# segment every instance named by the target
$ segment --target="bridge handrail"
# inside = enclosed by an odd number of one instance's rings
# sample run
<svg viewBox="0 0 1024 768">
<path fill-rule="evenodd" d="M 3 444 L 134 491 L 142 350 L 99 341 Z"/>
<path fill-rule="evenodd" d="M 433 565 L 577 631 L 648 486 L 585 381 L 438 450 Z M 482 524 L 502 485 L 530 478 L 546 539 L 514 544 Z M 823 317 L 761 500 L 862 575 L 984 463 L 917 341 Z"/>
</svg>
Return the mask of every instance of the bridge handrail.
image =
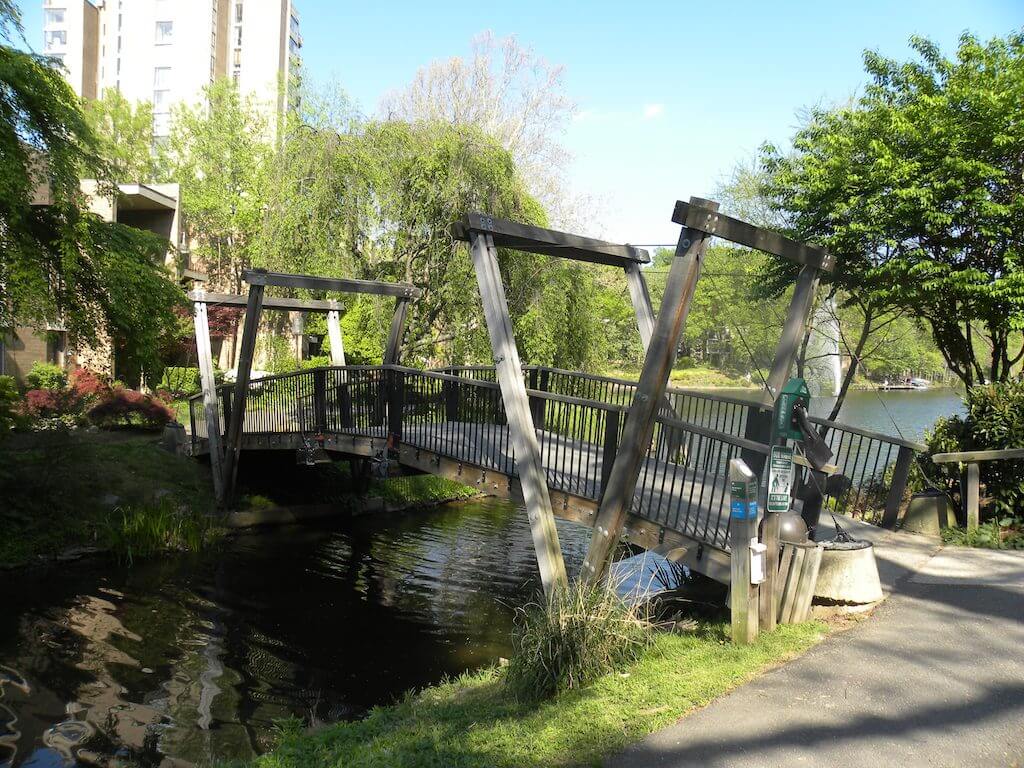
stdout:
<svg viewBox="0 0 1024 768">
<path fill-rule="evenodd" d="M 811 416 L 809 421 L 820 426 L 824 426 L 830 429 L 835 429 L 855 434 L 871 439 L 886 442 L 901 447 L 908 448 L 917 452 L 927 452 L 927 446 L 921 443 L 865 429 L 851 425 Z"/>
<path fill-rule="evenodd" d="M 767 456 L 772 451 L 769 445 L 750 440 L 674 418 L 662 416 L 658 416 L 656 420 L 659 424 L 678 429 L 685 432 L 701 435 L 742 449 L 752 451 Z"/>
</svg>

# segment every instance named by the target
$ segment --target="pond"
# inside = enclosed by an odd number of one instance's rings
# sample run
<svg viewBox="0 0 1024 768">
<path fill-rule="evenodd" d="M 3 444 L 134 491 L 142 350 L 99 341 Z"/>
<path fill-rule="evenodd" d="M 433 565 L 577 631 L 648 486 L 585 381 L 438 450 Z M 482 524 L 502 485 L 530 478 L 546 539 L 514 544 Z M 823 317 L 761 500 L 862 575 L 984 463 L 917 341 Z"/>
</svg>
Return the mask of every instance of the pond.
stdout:
<svg viewBox="0 0 1024 768">
<path fill-rule="evenodd" d="M 97 742 L 104 753 L 125 745 L 135 759 L 151 763 L 251 757 L 272 747 L 275 720 L 291 716 L 329 721 L 359 717 L 374 705 L 391 702 L 405 692 L 508 656 L 513 609 L 538 593 L 539 585 L 526 515 L 509 502 L 487 499 L 399 515 L 357 517 L 322 525 L 284 527 L 234 536 L 212 556 L 171 558 L 122 570 L 100 561 L 71 565 L 44 575 L 0 575 L 5 584 L 0 626 L 0 766 L 64 766 L 94 761 Z M 569 569 L 579 568 L 590 530 L 559 521 L 558 528 Z M 75 748 L 90 737 L 88 750 Z"/>
</svg>

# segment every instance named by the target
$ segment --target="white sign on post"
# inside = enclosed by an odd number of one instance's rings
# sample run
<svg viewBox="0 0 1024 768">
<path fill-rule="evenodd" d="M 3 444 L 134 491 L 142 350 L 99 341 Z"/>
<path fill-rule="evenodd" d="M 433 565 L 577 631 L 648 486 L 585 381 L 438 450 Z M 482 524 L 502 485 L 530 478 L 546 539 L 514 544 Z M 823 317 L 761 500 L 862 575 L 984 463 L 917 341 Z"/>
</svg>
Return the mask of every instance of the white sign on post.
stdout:
<svg viewBox="0 0 1024 768">
<path fill-rule="evenodd" d="M 793 474 L 793 449 L 785 446 L 772 446 L 770 455 L 766 510 L 770 512 L 777 513 L 785 512 L 790 509 Z"/>
</svg>

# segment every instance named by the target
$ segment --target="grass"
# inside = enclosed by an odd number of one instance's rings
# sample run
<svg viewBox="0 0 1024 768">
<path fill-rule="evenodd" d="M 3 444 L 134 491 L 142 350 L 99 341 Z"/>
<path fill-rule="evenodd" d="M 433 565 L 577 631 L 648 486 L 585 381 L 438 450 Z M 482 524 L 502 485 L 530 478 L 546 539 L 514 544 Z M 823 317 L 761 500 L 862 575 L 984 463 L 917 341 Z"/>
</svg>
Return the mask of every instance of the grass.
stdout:
<svg viewBox="0 0 1024 768">
<path fill-rule="evenodd" d="M 725 624 L 701 625 L 692 635 L 659 634 L 637 662 L 624 672 L 605 675 L 590 684 L 536 706 L 517 705 L 503 686 L 504 669 L 490 668 L 423 691 L 394 706 L 374 709 L 365 720 L 328 726 L 309 733 L 293 725 L 284 728 L 278 749 L 255 760 L 255 768 L 296 768 L 300 766 L 391 767 L 503 768 L 512 766 L 595 765 L 606 756 L 681 717 L 767 669 L 804 652 L 824 636 L 824 625 L 817 623 L 783 626 L 749 646 L 731 646 Z"/>
<path fill-rule="evenodd" d="M 613 588 L 577 581 L 568 587 L 517 611 L 513 641 L 514 652 L 506 673 L 505 686 L 514 700 L 521 703 L 534 703 L 561 693 L 581 688 L 593 680 L 637 661 L 654 639 L 654 626 L 649 619 L 650 608 L 648 603 L 625 604 Z"/>
<path fill-rule="evenodd" d="M 142 559 L 172 551 L 199 552 L 218 540 L 224 532 L 212 516 L 181 505 L 163 497 L 155 503 L 115 509 L 108 517 L 103 532 L 108 545 L 122 564 L 131 565 L 135 559 Z"/>
<path fill-rule="evenodd" d="M 757 388 L 761 382 L 755 377 L 754 381 L 710 367 L 696 366 L 684 368 L 674 368 L 670 374 L 669 385 L 674 387 L 689 388 Z M 614 377 L 637 380 L 640 372 L 638 368 L 630 368 L 609 369 L 605 374 Z"/>
<path fill-rule="evenodd" d="M 92 432 L 10 434 L 0 441 L 0 531 L 0 566 L 16 566 L 35 561 L 38 556 L 56 556 L 71 548 L 109 546 L 108 536 L 113 510 L 152 506 L 162 498 L 199 514 L 212 513 L 214 506 L 208 471 L 194 460 L 170 454 L 159 447 L 159 434 L 127 430 Z"/>
<path fill-rule="evenodd" d="M 472 498 L 480 495 L 477 490 L 443 477 L 431 475 L 414 475 L 384 479 L 376 479 L 371 482 L 368 493 L 371 496 L 378 496 L 391 503 L 402 504 L 431 503 Z"/>
<path fill-rule="evenodd" d="M 1020 550 L 1024 549 L 1024 530 L 1017 521 L 1012 518 L 1007 518 L 1000 520 L 991 520 L 970 531 L 957 527 L 950 527 L 942 529 L 942 538 L 944 543 L 955 546 L 995 549 L 1005 549 Z"/>
</svg>

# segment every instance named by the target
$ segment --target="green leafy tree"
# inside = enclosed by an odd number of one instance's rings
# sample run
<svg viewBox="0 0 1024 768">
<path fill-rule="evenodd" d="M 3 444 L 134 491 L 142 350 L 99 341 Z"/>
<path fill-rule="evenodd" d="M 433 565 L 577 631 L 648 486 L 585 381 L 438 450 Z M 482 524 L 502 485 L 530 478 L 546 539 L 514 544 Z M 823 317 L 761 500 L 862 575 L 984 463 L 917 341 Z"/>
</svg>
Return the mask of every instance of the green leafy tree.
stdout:
<svg viewBox="0 0 1024 768">
<path fill-rule="evenodd" d="M 84 106 L 85 115 L 92 131 L 98 137 L 100 154 L 108 164 L 114 181 L 142 183 L 160 181 L 166 173 L 162 168 L 161 158 L 154 145 L 152 105 L 148 102 L 139 102 L 133 105 L 117 89 L 106 89 L 101 99 L 87 101 Z"/>
<path fill-rule="evenodd" d="M 946 363 L 968 385 L 1010 379 L 1024 352 L 1020 335 L 1024 324 L 1024 278 L 1020 267 L 1024 242 L 1024 34 L 1018 33 L 984 43 L 969 35 L 962 36 L 955 59 L 945 58 L 933 43 L 918 37 L 910 42 L 919 59 L 901 64 L 871 52 L 865 54 L 865 67 L 872 80 L 862 96 L 846 108 L 814 111 L 795 137 L 790 153 L 766 146 L 762 157 L 768 177 L 763 192 L 798 237 L 823 243 L 838 257 L 832 283 L 867 316 L 884 317 L 902 313 L 925 320 Z"/>
<path fill-rule="evenodd" d="M 106 331 L 143 365 L 155 362 L 151 342 L 173 326 L 173 308 L 181 296 L 162 268 L 161 256 L 167 245 L 151 234 L 103 221 L 91 212 L 78 180 L 86 176 L 100 180 L 99 194 L 113 194 L 109 166 L 103 161 L 100 144 L 82 113 L 79 101 L 50 59 L 17 50 L 8 43 L 22 32 L 17 10 L 8 2 L 0 2 L 0 35 L 6 43 L 0 46 L 0 165 L 3 169 L 3 182 L 0 186 L 0 327 L 26 325 L 41 328 L 54 321 L 63 322 L 75 344 L 90 344 Z"/>
</svg>

